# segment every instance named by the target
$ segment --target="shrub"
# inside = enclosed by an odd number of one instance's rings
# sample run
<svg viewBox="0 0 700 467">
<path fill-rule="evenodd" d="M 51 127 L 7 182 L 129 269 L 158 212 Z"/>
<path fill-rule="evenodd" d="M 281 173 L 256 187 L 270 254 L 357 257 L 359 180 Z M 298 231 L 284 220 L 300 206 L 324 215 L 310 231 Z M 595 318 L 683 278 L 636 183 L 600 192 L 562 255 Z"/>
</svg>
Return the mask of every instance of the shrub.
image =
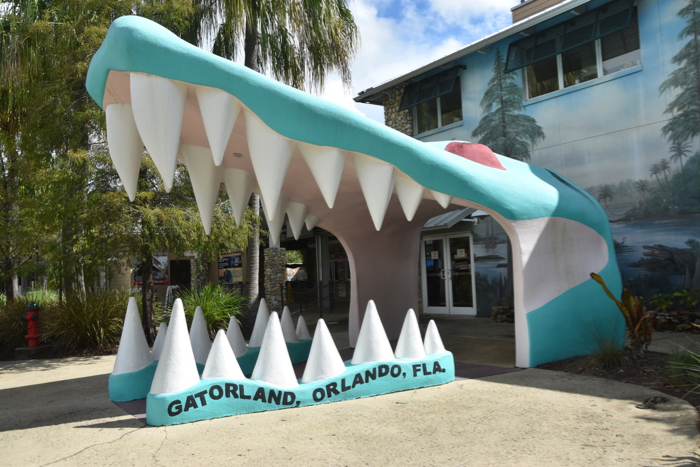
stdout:
<svg viewBox="0 0 700 467">
<path fill-rule="evenodd" d="M 25 325 L 21 318 L 25 311 L 29 301 L 24 297 L 17 297 L 12 303 L 0 305 L 0 356 L 14 352 L 14 348 L 27 346 L 27 342 L 24 338 L 26 331 Z M 41 332 L 42 321 L 40 321 L 40 332 Z"/>
<path fill-rule="evenodd" d="M 669 357 L 668 370 L 668 378 L 670 383 L 677 387 L 688 387 L 688 394 L 700 392 L 700 354 L 692 350 L 684 349 L 676 351 Z"/>
<path fill-rule="evenodd" d="M 50 342 L 69 352 L 99 350 L 105 350 L 115 347 L 119 342 L 129 296 L 128 292 L 117 290 L 108 290 L 97 292 L 90 292 L 83 296 L 67 296 L 65 302 L 57 302 L 49 306 L 43 313 L 40 330 L 43 340 Z"/>
<path fill-rule="evenodd" d="M 628 337 L 634 359 L 642 356 L 644 349 L 648 347 L 652 340 L 654 311 L 648 311 L 643 304 L 643 298 L 635 296 L 627 289 L 623 289 L 621 300 L 618 300 L 607 287 L 602 277 L 594 273 L 589 274 L 596 282 L 600 284 L 609 298 L 615 302 L 625 319 Z"/>
<path fill-rule="evenodd" d="M 176 296 L 182 300 L 188 324 L 190 326 L 196 307 L 201 306 L 208 325 L 210 336 L 214 337 L 218 329 L 226 329 L 231 316 L 242 317 L 247 302 L 246 298 L 235 291 L 231 291 L 219 285 L 207 284 L 199 290 L 183 289 L 177 292 Z M 164 312 L 158 315 L 158 322 L 169 322 L 171 314 L 171 306 L 165 306 Z"/>
</svg>

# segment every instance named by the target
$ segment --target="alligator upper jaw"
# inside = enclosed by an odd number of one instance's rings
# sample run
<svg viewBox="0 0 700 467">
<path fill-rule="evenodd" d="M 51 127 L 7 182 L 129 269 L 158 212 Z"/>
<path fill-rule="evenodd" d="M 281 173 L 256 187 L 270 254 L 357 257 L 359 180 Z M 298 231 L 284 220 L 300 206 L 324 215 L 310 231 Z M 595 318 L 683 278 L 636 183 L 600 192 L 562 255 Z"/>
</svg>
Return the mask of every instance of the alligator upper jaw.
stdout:
<svg viewBox="0 0 700 467">
<path fill-rule="evenodd" d="M 215 202 L 221 182 L 225 183 L 238 222 L 252 191 L 260 194 L 273 243 L 278 243 L 280 230 L 286 214 L 295 237 L 300 236 L 304 222 L 308 228 L 318 225 L 333 232 L 335 225 L 346 224 L 346 219 L 353 219 L 352 224 L 371 226 L 378 231 L 385 225 L 421 225 L 428 219 L 444 211 L 453 200 L 447 195 L 426 189 L 389 163 L 366 155 L 288 139 L 271 129 L 235 97 L 219 89 L 195 85 L 146 74 L 112 71 L 108 75 L 103 104 L 107 115 L 108 144 L 114 164 L 130 197 L 134 199 L 144 144 L 162 177 L 166 190 L 171 188 L 178 157 L 187 167 L 205 230 L 209 232 Z M 462 199 L 454 204 L 467 205 Z"/>
</svg>

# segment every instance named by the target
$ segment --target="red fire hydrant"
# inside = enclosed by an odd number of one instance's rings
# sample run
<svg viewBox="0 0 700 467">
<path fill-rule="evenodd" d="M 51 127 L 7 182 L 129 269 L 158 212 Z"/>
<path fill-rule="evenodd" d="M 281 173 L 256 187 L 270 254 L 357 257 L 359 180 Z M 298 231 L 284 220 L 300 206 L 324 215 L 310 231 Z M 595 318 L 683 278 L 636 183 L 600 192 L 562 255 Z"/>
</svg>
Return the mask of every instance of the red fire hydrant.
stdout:
<svg viewBox="0 0 700 467">
<path fill-rule="evenodd" d="M 21 319 L 27 323 L 27 334 L 24 338 L 28 340 L 28 347 L 39 347 L 38 313 L 39 309 L 38 305 L 33 301 L 28 304 L 25 314 L 24 313 Z"/>
</svg>

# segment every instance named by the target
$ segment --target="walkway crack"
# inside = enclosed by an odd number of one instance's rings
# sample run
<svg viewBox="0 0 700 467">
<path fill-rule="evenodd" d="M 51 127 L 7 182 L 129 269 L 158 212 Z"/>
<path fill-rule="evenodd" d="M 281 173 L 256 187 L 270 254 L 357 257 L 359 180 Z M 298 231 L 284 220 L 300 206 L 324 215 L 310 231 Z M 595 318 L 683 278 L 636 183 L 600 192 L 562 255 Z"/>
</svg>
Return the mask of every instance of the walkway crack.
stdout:
<svg viewBox="0 0 700 467">
<path fill-rule="evenodd" d="M 101 443 L 97 443 L 89 446 L 87 446 L 79 451 L 60 459 L 55 460 L 50 462 L 46 464 L 43 464 L 39 467 L 44 467 L 64 461 L 72 458 L 92 448 L 99 446 L 111 444 L 121 440 L 126 436 L 147 426 L 145 424 L 144 426 L 133 429 L 125 433 L 120 437 L 110 441 Z"/>
</svg>

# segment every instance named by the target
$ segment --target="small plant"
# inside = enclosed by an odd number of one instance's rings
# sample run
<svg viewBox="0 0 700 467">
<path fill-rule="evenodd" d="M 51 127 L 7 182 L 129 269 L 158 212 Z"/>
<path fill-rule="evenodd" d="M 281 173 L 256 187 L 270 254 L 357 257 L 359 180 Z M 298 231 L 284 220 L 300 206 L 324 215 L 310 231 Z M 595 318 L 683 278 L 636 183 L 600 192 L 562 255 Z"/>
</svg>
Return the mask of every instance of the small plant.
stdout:
<svg viewBox="0 0 700 467">
<path fill-rule="evenodd" d="M 651 304 L 657 307 L 658 311 L 668 311 L 668 308 L 673 305 L 673 296 L 666 294 L 656 294 L 650 301 Z"/>
<path fill-rule="evenodd" d="M 687 394 L 700 392 L 700 354 L 694 351 L 688 349 L 684 349 L 675 352 L 670 356 L 668 366 L 668 378 L 670 383 L 677 387 L 688 387 Z"/>
<path fill-rule="evenodd" d="M 199 290 L 184 289 L 177 291 L 176 296 L 182 300 L 188 323 L 190 325 L 197 306 L 201 306 L 208 325 L 210 334 L 213 338 L 218 330 L 227 328 L 231 316 L 243 316 L 247 301 L 245 297 L 234 291 L 230 291 L 219 285 L 207 284 Z M 171 313 L 171 307 L 165 307 L 163 313 L 158 316 L 158 321 L 163 322 L 169 322 Z"/>
<path fill-rule="evenodd" d="M 590 364 L 605 371 L 621 367 L 624 359 L 624 351 L 612 340 L 606 340 L 604 341 L 597 341 L 597 350 L 588 356 Z"/>
<path fill-rule="evenodd" d="M 686 307 L 688 311 L 694 311 L 700 301 L 700 290 L 696 289 L 688 290 L 686 289 L 679 292 L 674 293 L 674 296 L 679 298 L 679 301 L 682 306 Z"/>
<path fill-rule="evenodd" d="M 623 289 L 621 301 L 616 298 L 609 290 L 602 277 L 594 273 L 590 273 L 591 277 L 602 286 L 607 295 L 615 302 L 625 319 L 628 338 L 633 358 L 638 358 L 642 356 L 644 351 L 651 344 L 653 329 L 653 318 L 656 311 L 648 311 L 643 304 L 643 298 L 635 296 L 627 289 Z"/>
</svg>

